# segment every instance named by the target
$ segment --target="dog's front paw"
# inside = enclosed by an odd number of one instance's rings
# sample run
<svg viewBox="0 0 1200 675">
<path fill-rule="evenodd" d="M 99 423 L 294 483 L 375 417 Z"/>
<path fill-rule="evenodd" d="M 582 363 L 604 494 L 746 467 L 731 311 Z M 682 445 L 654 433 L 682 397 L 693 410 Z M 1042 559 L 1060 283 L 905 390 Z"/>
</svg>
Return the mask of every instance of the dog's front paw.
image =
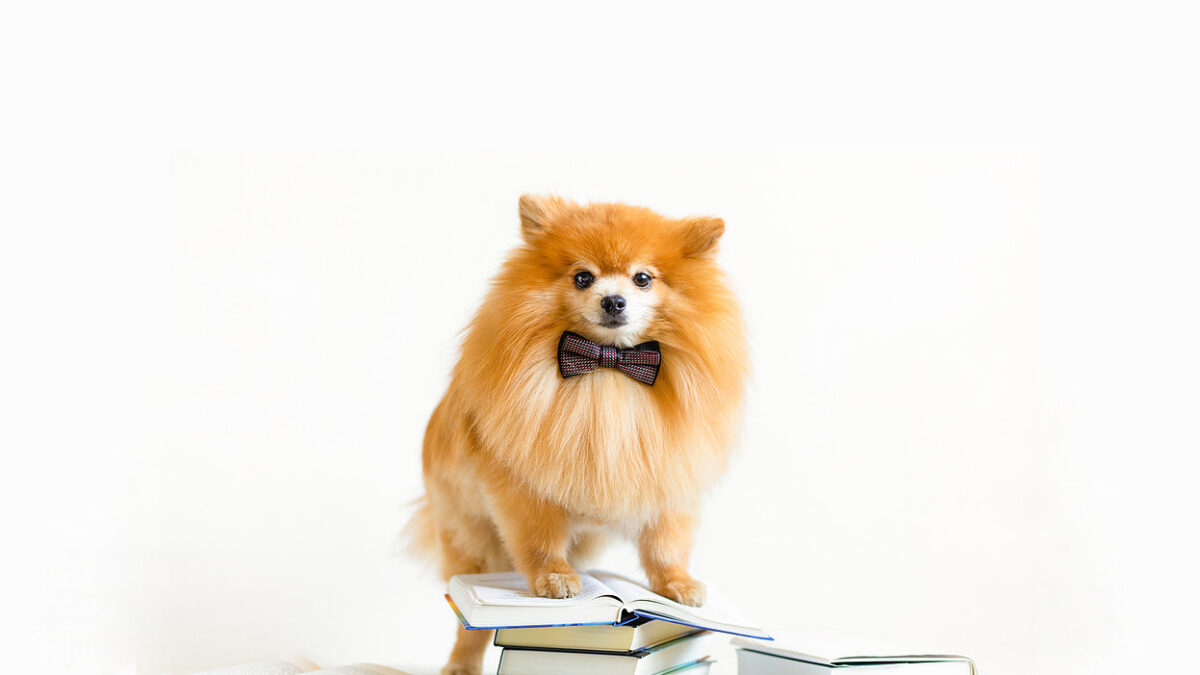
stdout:
<svg viewBox="0 0 1200 675">
<path fill-rule="evenodd" d="M 547 572 L 536 575 L 532 585 L 535 593 L 539 596 L 549 598 L 568 598 L 573 597 L 579 593 L 581 589 L 580 577 L 575 573 Z"/>
<path fill-rule="evenodd" d="M 449 663 L 440 670 L 440 675 L 481 675 L 481 664 L 477 663 L 473 664 Z"/>
<path fill-rule="evenodd" d="M 677 577 L 666 582 L 659 588 L 654 589 L 656 593 L 682 604 L 693 606 L 701 606 L 706 600 L 706 589 L 703 583 L 690 577 Z"/>
</svg>

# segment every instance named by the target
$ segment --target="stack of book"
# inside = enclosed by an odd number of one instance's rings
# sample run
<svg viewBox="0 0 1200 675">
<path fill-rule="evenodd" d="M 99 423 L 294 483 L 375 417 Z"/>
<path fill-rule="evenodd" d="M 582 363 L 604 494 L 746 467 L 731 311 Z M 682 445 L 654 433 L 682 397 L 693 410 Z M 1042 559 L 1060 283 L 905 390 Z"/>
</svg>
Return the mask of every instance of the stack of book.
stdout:
<svg viewBox="0 0 1200 675">
<path fill-rule="evenodd" d="M 529 593 L 523 576 L 516 573 L 461 575 L 451 579 L 447 599 L 466 629 L 496 629 L 495 645 L 502 647 L 498 675 L 561 675 L 565 673 L 595 675 L 701 675 L 708 672 L 715 642 L 720 632 L 768 641 L 771 637 L 750 623 L 710 585 L 708 602 L 701 608 L 685 606 L 649 591 L 643 584 L 609 572 L 593 570 L 581 575 L 581 593 L 570 599 L 545 599 Z"/>
</svg>

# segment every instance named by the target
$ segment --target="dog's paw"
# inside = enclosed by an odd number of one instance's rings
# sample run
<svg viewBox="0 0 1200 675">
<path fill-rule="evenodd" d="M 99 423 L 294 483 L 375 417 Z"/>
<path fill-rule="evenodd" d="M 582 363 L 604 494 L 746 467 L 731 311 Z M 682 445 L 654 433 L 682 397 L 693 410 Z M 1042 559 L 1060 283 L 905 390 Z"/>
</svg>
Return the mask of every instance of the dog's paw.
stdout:
<svg viewBox="0 0 1200 675">
<path fill-rule="evenodd" d="M 658 594 L 682 604 L 693 606 L 702 606 L 706 599 L 706 586 L 701 582 L 689 577 L 671 579 L 660 588 L 654 589 Z"/>
<path fill-rule="evenodd" d="M 440 675 L 481 675 L 481 664 L 477 663 L 473 664 L 449 663 L 440 670 Z"/>
<path fill-rule="evenodd" d="M 539 596 L 549 598 L 568 598 L 573 597 L 579 593 L 581 589 L 580 577 L 574 572 L 566 573 L 548 572 L 537 575 L 533 584 L 533 590 Z"/>
</svg>

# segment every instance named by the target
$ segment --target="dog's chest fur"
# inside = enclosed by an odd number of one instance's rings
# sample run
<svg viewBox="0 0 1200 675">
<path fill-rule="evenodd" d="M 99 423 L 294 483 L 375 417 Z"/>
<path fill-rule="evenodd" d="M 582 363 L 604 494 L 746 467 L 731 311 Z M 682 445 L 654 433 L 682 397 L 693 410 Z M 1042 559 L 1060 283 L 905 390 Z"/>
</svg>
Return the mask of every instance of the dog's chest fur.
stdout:
<svg viewBox="0 0 1200 675">
<path fill-rule="evenodd" d="M 697 493 L 708 484 L 712 454 L 699 447 L 713 442 L 705 436 L 703 418 L 691 419 L 689 425 L 665 408 L 671 398 L 612 369 L 601 369 L 565 380 L 547 366 L 523 382 L 516 399 L 503 406 L 507 419 L 492 418 L 493 428 L 507 437 L 499 453 L 513 478 L 522 481 L 539 496 L 561 505 L 578 518 L 601 522 L 648 518 L 662 509 L 691 503 Z"/>
</svg>

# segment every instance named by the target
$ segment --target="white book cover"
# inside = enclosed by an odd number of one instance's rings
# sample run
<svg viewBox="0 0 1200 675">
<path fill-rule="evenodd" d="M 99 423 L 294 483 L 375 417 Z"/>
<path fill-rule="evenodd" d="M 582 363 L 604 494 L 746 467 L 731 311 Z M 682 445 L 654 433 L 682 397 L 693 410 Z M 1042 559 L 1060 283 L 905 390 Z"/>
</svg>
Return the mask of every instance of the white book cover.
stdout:
<svg viewBox="0 0 1200 675">
<path fill-rule="evenodd" d="M 855 666 L 891 667 L 899 673 L 899 666 L 915 666 L 919 664 L 954 664 L 927 668 L 929 672 L 961 673 L 972 675 L 976 673 L 974 662 L 968 657 L 931 650 L 906 648 L 888 641 L 834 631 L 818 630 L 800 630 L 787 632 L 776 641 L 769 643 L 736 638 L 731 642 L 736 648 L 779 658 L 832 668 Z M 916 668 L 905 668 L 904 673 L 917 672 Z"/>
</svg>

